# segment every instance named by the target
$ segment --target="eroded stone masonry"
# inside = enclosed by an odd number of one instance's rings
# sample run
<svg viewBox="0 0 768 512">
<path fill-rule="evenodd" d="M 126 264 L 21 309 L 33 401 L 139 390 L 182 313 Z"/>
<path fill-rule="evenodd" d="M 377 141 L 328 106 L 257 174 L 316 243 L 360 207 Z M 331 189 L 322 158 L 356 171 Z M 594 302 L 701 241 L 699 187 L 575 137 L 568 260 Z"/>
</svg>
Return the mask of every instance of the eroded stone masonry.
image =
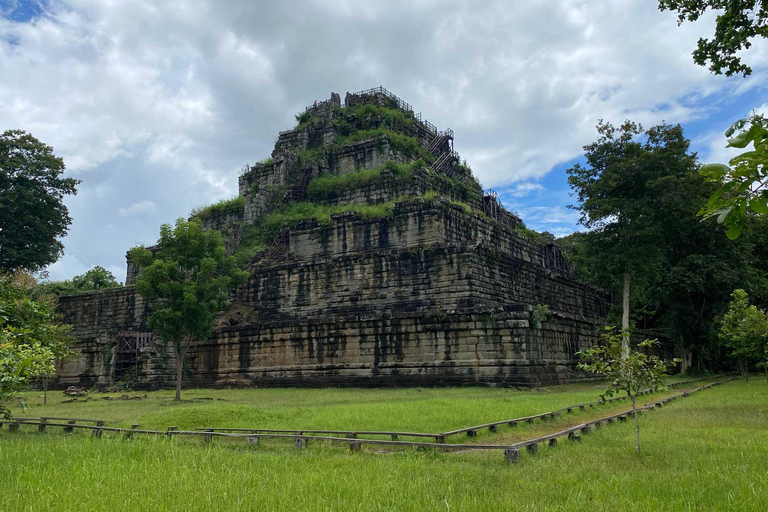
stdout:
<svg viewBox="0 0 768 512">
<path fill-rule="evenodd" d="M 185 386 L 453 385 L 549 385 L 586 377 L 576 369 L 575 353 L 593 344 L 607 305 L 604 297 L 574 279 L 557 245 L 539 243 L 520 235 L 520 219 L 503 209 L 492 191 L 484 191 L 453 149 L 453 132 L 440 131 L 390 92 L 379 88 L 347 95 L 342 105 L 340 95 L 307 108 L 295 129 L 281 132 L 270 158 L 246 170 L 239 178 L 239 199 L 224 207 L 198 213 L 207 227 L 224 233 L 230 251 L 247 262 L 251 278 L 236 293 L 228 310 L 222 313 L 212 338 L 198 344 L 186 361 Z M 174 357 L 147 327 L 149 306 L 131 287 L 137 273 L 129 260 L 126 287 L 61 298 L 63 319 L 75 327 L 77 357 L 58 368 L 59 385 L 104 385 L 125 379 L 142 388 L 173 385 Z M 551 312 L 545 319 L 534 312 L 546 304 Z M 288 221 L 271 232 L 268 228 L 284 217 Z"/>
</svg>

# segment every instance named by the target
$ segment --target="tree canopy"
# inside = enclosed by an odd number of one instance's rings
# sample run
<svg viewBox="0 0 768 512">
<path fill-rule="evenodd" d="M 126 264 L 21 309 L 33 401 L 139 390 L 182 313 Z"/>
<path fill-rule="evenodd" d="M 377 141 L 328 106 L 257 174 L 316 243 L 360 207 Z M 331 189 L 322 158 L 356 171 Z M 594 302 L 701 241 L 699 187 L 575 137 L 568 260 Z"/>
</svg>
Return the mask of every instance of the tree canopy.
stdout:
<svg viewBox="0 0 768 512">
<path fill-rule="evenodd" d="M 741 57 L 736 55 L 740 50 L 749 49 L 752 45 L 752 40 L 757 37 L 768 37 L 768 3 L 763 0 L 659 0 L 659 10 L 678 11 L 678 24 L 697 21 L 708 11 L 718 11 L 713 39 L 700 38 L 692 58 L 697 65 L 707 66 L 712 73 L 729 75 L 740 74 L 746 77 L 752 73 L 751 67 L 741 61 Z"/>
<path fill-rule="evenodd" d="M 731 291 L 742 286 L 761 301 L 768 301 L 768 218 L 748 218 L 742 238 L 734 242 L 723 236 L 726 230 L 712 219 L 701 220 L 696 214 L 718 187 L 700 174 L 696 154 L 689 152 L 689 143 L 679 126 L 662 125 L 648 131 L 655 134 L 652 139 L 639 130 L 632 130 L 634 137 L 623 136 L 625 141 L 610 147 L 615 149 L 605 161 L 618 161 L 590 167 L 593 171 L 579 167 L 576 177 L 587 208 L 609 213 L 637 203 L 633 211 L 642 216 L 643 233 L 650 234 L 648 241 L 633 248 L 631 302 L 633 306 L 629 324 L 636 326 L 664 328 L 681 351 L 684 371 L 695 360 L 703 366 L 709 359 L 718 364 L 721 354 L 718 345 L 718 322 L 727 308 Z M 590 231 L 574 234 L 558 241 L 571 262 L 577 277 L 607 292 L 621 290 L 622 245 L 613 241 L 599 225 Z M 619 215 L 605 213 L 605 222 L 618 222 Z"/>
<path fill-rule="evenodd" d="M 62 177 L 65 168 L 63 160 L 53 154 L 53 150 L 28 133 L 18 130 L 9 130 L 0 135 L 0 232 L 0 272 L 13 272 L 20 269 L 31 271 L 36 271 L 56 261 L 63 252 L 63 244 L 57 239 L 65 235 L 71 222 L 68 210 L 63 201 L 64 196 L 76 193 L 76 185 L 80 182 L 76 179 Z"/>
<path fill-rule="evenodd" d="M 35 285 L 34 278 L 21 272 L 16 274 L 0 276 L 0 416 L 7 416 L 11 413 L 4 403 L 18 391 L 27 386 L 30 377 L 47 376 L 52 375 L 54 362 L 70 354 L 67 346 L 71 343 L 70 326 L 59 323 L 55 300 L 50 296 L 43 296 L 32 298 L 31 292 Z"/>
<path fill-rule="evenodd" d="M 152 312 L 148 322 L 151 328 L 158 330 L 163 341 L 173 346 L 176 362 L 176 400 L 180 399 L 184 358 L 189 348 L 195 341 L 208 339 L 214 326 L 215 314 L 227 305 L 228 292 L 246 280 L 249 273 L 238 269 L 234 257 L 226 257 L 223 239 L 217 230 L 204 230 L 200 219 L 186 220 L 179 218 L 174 226 L 162 224 L 156 249 L 151 251 L 139 246 L 130 250 L 130 258 L 141 270 L 135 285 L 138 293 L 152 302 Z"/>
<path fill-rule="evenodd" d="M 112 273 L 108 270 L 100 266 L 96 266 L 83 274 L 74 276 L 71 280 L 41 282 L 34 290 L 34 295 L 49 294 L 58 296 L 63 295 L 81 293 L 121 287 L 122 283 L 118 282 Z"/>
<path fill-rule="evenodd" d="M 734 239 L 739 236 L 745 224 L 747 216 L 752 214 L 763 215 L 768 214 L 768 122 L 764 116 L 755 114 L 734 123 L 725 133 L 728 138 L 727 147 L 743 149 L 752 144 L 754 149 L 740 154 L 730 160 L 729 165 L 714 163 L 703 166 L 701 172 L 711 182 L 720 186 L 698 213 L 706 218 L 716 217 L 717 221 L 728 228 L 726 233 L 729 238 Z"/>
<path fill-rule="evenodd" d="M 578 203 L 573 207 L 581 213 L 580 223 L 593 231 L 582 240 L 587 254 L 600 254 L 599 271 L 589 270 L 605 287 L 623 289 L 623 308 L 622 329 L 629 329 L 630 281 L 641 283 L 649 280 L 656 274 L 663 258 L 663 250 L 660 241 L 666 220 L 662 206 L 669 198 L 669 180 L 695 172 L 699 168 L 695 156 L 688 152 L 690 143 L 684 136 L 680 126 L 662 124 L 644 131 L 641 125 L 628 121 L 617 127 L 601 120 L 597 126 L 598 140 L 584 147 L 586 165 L 577 164 L 568 170 L 568 179 Z"/>
<path fill-rule="evenodd" d="M 731 350 L 731 354 L 738 362 L 741 373 L 748 379 L 748 367 L 750 363 L 760 363 L 764 366 L 767 358 L 766 354 L 768 350 L 768 317 L 755 306 L 750 304 L 747 293 L 742 289 L 736 289 L 732 295 L 732 300 L 723 318 L 720 333 L 721 340 Z M 765 368 L 768 376 L 768 367 Z"/>
<path fill-rule="evenodd" d="M 601 396 L 601 401 L 622 391 L 630 398 L 636 426 L 636 451 L 640 453 L 640 426 L 636 406 L 636 400 L 640 393 L 647 389 L 662 390 L 666 388 L 664 381 L 666 376 L 666 372 L 671 363 L 663 360 L 657 356 L 647 353 L 659 344 L 657 340 L 645 340 L 627 350 L 623 348 L 622 336 L 616 333 L 612 328 L 608 328 L 602 337 L 601 343 L 579 354 L 584 361 L 578 366 L 586 371 L 605 377 L 611 384 Z"/>
</svg>

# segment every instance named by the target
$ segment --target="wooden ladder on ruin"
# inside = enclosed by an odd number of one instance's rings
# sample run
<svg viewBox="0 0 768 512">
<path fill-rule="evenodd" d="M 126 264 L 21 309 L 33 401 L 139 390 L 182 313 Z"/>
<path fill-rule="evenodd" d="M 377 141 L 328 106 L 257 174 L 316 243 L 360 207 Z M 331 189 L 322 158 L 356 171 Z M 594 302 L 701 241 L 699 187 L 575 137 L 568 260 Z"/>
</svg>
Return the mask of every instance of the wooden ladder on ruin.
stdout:
<svg viewBox="0 0 768 512">
<path fill-rule="evenodd" d="M 440 154 L 435 162 L 432 166 L 433 171 L 440 173 L 446 173 L 450 168 L 452 164 L 459 161 L 459 156 L 457 152 L 451 149 Z"/>
<path fill-rule="evenodd" d="M 307 188 L 312 176 L 312 170 L 310 166 L 303 170 L 302 175 L 296 185 L 286 192 L 281 199 L 282 203 L 305 200 L 307 196 Z M 278 253 L 288 238 L 288 230 L 284 229 L 278 233 L 270 246 L 265 253 L 265 258 L 272 258 Z"/>
<path fill-rule="evenodd" d="M 306 199 L 307 195 L 307 188 L 312 176 L 312 169 L 309 167 L 303 170 L 302 175 L 296 185 L 284 194 L 281 202 L 300 201 Z"/>
<path fill-rule="evenodd" d="M 489 217 L 497 221 L 501 221 L 501 215 L 502 207 L 499 200 L 498 194 L 492 189 L 483 190 L 483 209 L 485 214 Z"/>
</svg>

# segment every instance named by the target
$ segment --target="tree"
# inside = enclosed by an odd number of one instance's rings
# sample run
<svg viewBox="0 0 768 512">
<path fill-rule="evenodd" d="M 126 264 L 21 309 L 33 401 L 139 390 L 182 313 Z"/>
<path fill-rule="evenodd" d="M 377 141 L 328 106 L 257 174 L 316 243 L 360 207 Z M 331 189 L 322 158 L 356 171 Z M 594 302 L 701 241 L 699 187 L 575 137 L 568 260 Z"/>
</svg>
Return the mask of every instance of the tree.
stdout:
<svg viewBox="0 0 768 512">
<path fill-rule="evenodd" d="M 112 273 L 108 270 L 100 266 L 96 266 L 83 274 L 74 276 L 71 280 L 41 282 L 34 290 L 35 295 L 47 294 L 56 296 L 94 291 L 121 287 L 122 283 L 118 282 Z"/>
<path fill-rule="evenodd" d="M 727 147 L 742 149 L 753 143 L 753 150 L 745 152 L 731 159 L 728 165 L 716 163 L 703 166 L 701 172 L 710 181 L 721 185 L 698 214 L 706 218 L 716 217 L 717 221 L 728 228 L 726 235 L 733 240 L 739 236 L 749 213 L 763 215 L 768 213 L 768 122 L 764 116 L 756 114 L 735 122 L 725 133 L 728 138 Z"/>
<path fill-rule="evenodd" d="M 56 261 L 63 252 L 63 245 L 57 238 L 64 236 L 71 222 L 68 210 L 62 201 L 65 195 L 76 194 L 76 185 L 81 182 L 75 179 L 61 177 L 65 167 L 62 159 L 55 156 L 51 147 L 47 146 L 29 134 L 19 130 L 9 130 L 0 135 L 0 209 L 3 213 L 0 217 L 0 272 L 10 273 L 20 269 L 31 271 L 36 271 Z"/>
<path fill-rule="evenodd" d="M 652 349 L 659 343 L 655 340 L 645 340 L 637 345 L 637 349 L 630 347 L 628 353 L 624 347 L 624 333 L 617 334 L 613 328 L 607 328 L 602 338 L 602 344 L 582 352 L 577 353 L 587 362 L 578 364 L 581 369 L 605 377 L 611 382 L 611 386 L 600 396 L 602 401 L 622 391 L 630 398 L 636 427 L 636 451 L 640 454 L 640 426 L 636 406 L 636 401 L 640 392 L 647 389 L 662 390 L 667 389 L 664 384 L 665 374 L 670 364 L 654 355 L 650 355 L 645 352 Z"/>
<path fill-rule="evenodd" d="M 8 401 L 19 390 L 24 388 L 31 377 L 50 377 L 53 373 L 54 362 L 69 355 L 68 345 L 73 341 L 70 334 L 71 326 L 59 324 L 55 301 L 50 297 L 40 297 L 33 299 L 31 293 L 35 283 L 31 276 L 23 273 L 0 276 L 0 402 Z M 11 412 L 0 403 L 0 414 L 7 417 Z"/>
<path fill-rule="evenodd" d="M 752 69 L 735 54 L 742 49 L 749 49 L 752 45 L 751 40 L 759 36 L 768 37 L 768 3 L 763 0 L 659 0 L 659 10 L 664 11 L 669 10 L 678 12 L 678 26 L 685 21 L 695 22 L 709 10 L 721 11 L 717 16 L 714 36 L 712 40 L 700 38 L 693 54 L 694 63 L 705 67 L 709 60 L 709 70 L 714 73 L 729 76 L 740 73 L 745 77 L 751 74 Z"/>
<path fill-rule="evenodd" d="M 732 350 L 732 356 L 737 360 L 740 372 L 748 382 L 748 370 L 750 362 L 758 362 L 763 363 L 765 359 L 765 347 L 768 336 L 768 317 L 754 305 L 750 305 L 747 293 L 743 289 L 738 289 L 733 292 L 729 308 L 723 318 L 720 333 L 723 343 Z"/>
<path fill-rule="evenodd" d="M 580 223 L 592 231 L 585 241 L 589 253 L 598 255 L 601 260 L 601 272 L 613 285 L 622 289 L 622 329 L 625 336 L 624 345 L 627 350 L 630 314 L 630 285 L 633 280 L 643 282 L 656 274 L 663 258 L 663 251 L 659 243 L 663 221 L 659 205 L 668 195 L 666 188 L 671 177 L 689 174 L 699 169 L 695 154 L 688 154 L 690 142 L 684 137 L 680 126 L 663 124 L 644 131 L 640 125 L 627 121 L 618 128 L 601 120 L 597 127 L 599 136 L 597 141 L 584 147 L 587 166 L 577 164 L 568 170 L 568 180 L 578 201 L 574 208 L 581 212 Z"/>
<path fill-rule="evenodd" d="M 183 363 L 189 349 L 196 341 L 208 339 L 212 331 L 216 313 L 226 306 L 229 291 L 247 280 L 248 273 L 237 268 L 234 257 L 226 257 L 223 239 L 217 230 L 204 230 L 200 219 L 189 220 L 178 219 L 174 228 L 168 224 L 162 225 L 156 250 L 151 251 L 139 246 L 130 250 L 130 258 L 141 270 L 135 285 L 139 294 L 151 301 L 153 308 L 148 325 L 159 332 L 164 343 L 172 345 L 176 362 L 176 401 L 181 399 Z"/>
</svg>

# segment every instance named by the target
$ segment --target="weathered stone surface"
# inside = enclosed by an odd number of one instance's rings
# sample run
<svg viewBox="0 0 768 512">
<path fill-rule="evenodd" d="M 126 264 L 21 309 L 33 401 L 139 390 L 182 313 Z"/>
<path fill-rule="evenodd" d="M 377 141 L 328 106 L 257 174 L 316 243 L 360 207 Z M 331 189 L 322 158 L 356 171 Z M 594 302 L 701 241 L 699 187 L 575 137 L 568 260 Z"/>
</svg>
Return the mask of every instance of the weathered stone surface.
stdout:
<svg viewBox="0 0 768 512">
<path fill-rule="evenodd" d="M 501 208 L 492 218 L 482 212 L 489 199 L 471 176 L 448 167 L 439 173 L 416 168 L 410 181 L 397 180 L 386 167 L 379 180 L 322 200 L 326 204 L 377 204 L 408 196 L 415 198 L 396 203 L 390 217 L 371 219 L 349 211 L 332 216 L 330 226 L 310 219 L 284 231 L 283 245 L 270 257 L 258 256 L 251 264 L 249 281 L 235 292 L 231 307 L 221 314 L 211 338 L 201 342 L 189 354 L 186 386 L 306 386 L 485 385 L 536 386 L 567 382 L 588 376 L 576 369 L 575 354 L 595 343 L 599 321 L 607 312 L 606 298 L 572 278 L 555 246 L 539 244 L 521 236 L 516 229 L 521 220 Z M 394 149 L 387 137 L 359 141 L 342 146 L 335 145 L 337 121 L 345 119 L 336 94 L 309 109 L 320 120 L 280 134 L 270 160 L 256 165 L 239 177 L 239 190 L 245 205 L 242 212 L 206 216 L 204 226 L 224 232 L 230 251 L 239 243 L 245 229 L 292 194 L 301 199 L 295 188 L 301 177 L 340 174 L 411 160 Z M 58 367 L 58 385 L 102 386 L 121 378 L 116 373 L 117 340 L 129 333 L 141 340 L 132 377 L 137 387 L 153 388 L 173 385 L 175 356 L 148 329 L 149 304 L 128 287 L 60 298 L 63 319 L 74 326 L 76 357 Z M 435 140 L 440 152 L 451 151 L 450 138 L 439 138 L 430 123 L 414 117 L 411 125 L 396 127 L 400 133 L 417 138 L 425 148 Z M 346 106 L 373 104 L 403 109 L 403 103 L 375 91 L 345 96 Z M 535 304 L 547 304 L 553 314 L 535 327 L 530 316 Z M 306 151 L 322 151 L 322 159 L 305 163 Z M 134 282 L 137 270 L 129 260 L 127 284 Z M 382 120 L 368 119 L 373 129 Z M 471 213 L 456 201 L 468 204 Z"/>
</svg>

